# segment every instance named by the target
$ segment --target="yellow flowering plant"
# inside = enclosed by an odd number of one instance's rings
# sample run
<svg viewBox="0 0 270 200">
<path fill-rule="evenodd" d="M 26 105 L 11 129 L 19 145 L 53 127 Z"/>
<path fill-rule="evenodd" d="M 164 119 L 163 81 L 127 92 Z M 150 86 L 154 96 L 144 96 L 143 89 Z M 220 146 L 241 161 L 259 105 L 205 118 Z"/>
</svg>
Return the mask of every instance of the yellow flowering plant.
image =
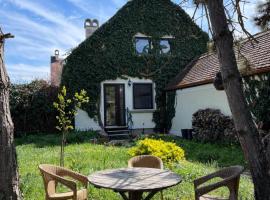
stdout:
<svg viewBox="0 0 270 200">
<path fill-rule="evenodd" d="M 135 146 L 129 149 L 128 153 L 132 156 L 145 155 L 152 155 L 161 158 L 164 163 L 169 166 L 174 163 L 176 163 L 182 160 L 185 160 L 185 154 L 183 149 L 172 142 L 166 142 L 160 139 L 159 140 L 155 139 L 145 138 L 147 139 L 139 140 Z"/>
</svg>

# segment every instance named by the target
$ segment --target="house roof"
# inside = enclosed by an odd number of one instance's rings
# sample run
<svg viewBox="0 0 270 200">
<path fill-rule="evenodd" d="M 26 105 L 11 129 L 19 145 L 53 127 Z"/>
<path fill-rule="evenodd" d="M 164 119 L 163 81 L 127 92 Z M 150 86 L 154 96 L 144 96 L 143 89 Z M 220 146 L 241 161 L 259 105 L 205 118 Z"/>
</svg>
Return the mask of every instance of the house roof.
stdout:
<svg viewBox="0 0 270 200">
<path fill-rule="evenodd" d="M 195 59 L 188 64 L 182 72 L 181 72 L 167 85 L 166 90 L 171 90 L 187 88 L 205 84 L 212 83 L 216 75 L 216 73 L 220 71 L 220 68 L 217 53 L 206 53 Z M 261 73 L 270 72 L 270 30 L 268 31 L 262 32 L 255 35 L 254 36 L 258 43 L 246 39 L 240 42 L 240 53 L 236 53 L 237 61 L 239 66 L 241 67 L 241 61 L 246 60 L 249 67 L 244 70 L 239 68 L 240 72 L 244 75 L 252 75 Z M 238 50 L 234 52 L 239 52 Z"/>
</svg>

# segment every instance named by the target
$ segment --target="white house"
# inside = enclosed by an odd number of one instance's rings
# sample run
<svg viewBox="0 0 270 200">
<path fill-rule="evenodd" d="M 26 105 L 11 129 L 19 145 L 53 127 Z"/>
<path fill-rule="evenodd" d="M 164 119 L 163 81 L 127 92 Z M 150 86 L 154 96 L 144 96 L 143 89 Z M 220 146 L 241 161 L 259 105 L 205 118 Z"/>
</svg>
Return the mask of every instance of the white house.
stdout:
<svg viewBox="0 0 270 200">
<path fill-rule="evenodd" d="M 56 55 L 52 57 L 51 72 L 52 84 L 59 85 L 61 81 L 67 88 L 72 93 L 76 92 L 81 89 L 85 89 L 89 95 L 90 101 L 83 109 L 78 111 L 78 114 L 75 119 L 75 126 L 77 130 L 104 130 L 109 133 L 132 130 L 142 132 L 152 132 L 157 126 L 159 130 L 164 130 L 166 99 L 164 92 L 164 88 L 172 76 L 171 72 L 176 73 L 187 64 L 190 60 L 204 52 L 205 52 L 208 39 L 208 35 L 201 30 L 192 20 L 186 12 L 178 5 L 169 0 L 134 0 L 128 2 L 110 19 L 100 27 L 98 21 L 87 19 L 85 22 L 86 40 L 73 49 L 70 55 L 63 61 Z"/>
<path fill-rule="evenodd" d="M 231 114 L 226 95 L 224 91 L 216 90 L 213 84 L 216 75 L 220 70 L 218 59 L 216 53 L 203 54 L 203 55 L 196 59 L 195 59 L 167 86 L 166 90 L 176 90 L 176 99 L 175 110 L 176 112 L 172 122 L 172 126 L 170 131 L 172 134 L 181 135 L 181 129 L 192 129 L 192 114 L 201 109 L 212 108 L 221 110 L 226 115 L 231 115 Z M 259 33 L 254 36 L 257 42 L 245 40 L 240 43 L 240 53 L 237 53 L 238 65 L 240 71 L 243 76 L 255 75 L 270 72 L 270 31 L 264 31 L 266 32 Z M 238 52 L 236 47 L 235 51 Z"/>
<path fill-rule="evenodd" d="M 155 127 L 155 123 L 153 121 L 153 113 L 156 108 L 156 104 L 154 100 L 155 92 L 155 85 L 152 80 L 148 79 L 142 79 L 129 77 L 125 77 L 125 79 L 118 78 L 115 80 L 108 80 L 101 82 L 101 99 L 102 99 L 99 110 L 101 118 L 102 124 L 105 124 L 107 126 L 119 128 L 129 125 L 127 121 L 126 110 L 132 115 L 132 129 L 152 129 Z M 90 118 L 86 112 L 80 109 L 75 119 L 75 127 L 80 130 L 87 130 L 91 129 L 96 130 L 101 130 L 101 127 L 98 123 L 96 119 Z M 140 87 L 144 87 L 144 95 L 149 95 L 143 99 L 148 101 L 140 102 L 143 100 L 134 98 L 134 95 L 140 95 Z M 115 104 L 116 104 L 123 108 L 116 112 L 115 112 Z M 117 123 L 116 115 L 120 115 Z M 139 108 L 143 106 L 148 108 Z"/>
</svg>

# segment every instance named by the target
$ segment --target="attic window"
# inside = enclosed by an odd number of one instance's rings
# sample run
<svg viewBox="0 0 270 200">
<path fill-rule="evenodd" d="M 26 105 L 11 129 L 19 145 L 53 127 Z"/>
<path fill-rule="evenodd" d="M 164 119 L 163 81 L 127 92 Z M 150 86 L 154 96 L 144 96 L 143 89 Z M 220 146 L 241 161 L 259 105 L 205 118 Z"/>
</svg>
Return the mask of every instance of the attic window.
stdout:
<svg viewBox="0 0 270 200">
<path fill-rule="evenodd" d="M 171 49 L 169 39 L 161 39 L 159 43 L 160 50 L 160 54 L 166 54 L 170 53 Z"/>
<path fill-rule="evenodd" d="M 143 37 L 135 37 L 135 43 L 136 53 L 139 54 L 148 54 L 151 46 L 151 40 L 149 38 Z"/>
</svg>

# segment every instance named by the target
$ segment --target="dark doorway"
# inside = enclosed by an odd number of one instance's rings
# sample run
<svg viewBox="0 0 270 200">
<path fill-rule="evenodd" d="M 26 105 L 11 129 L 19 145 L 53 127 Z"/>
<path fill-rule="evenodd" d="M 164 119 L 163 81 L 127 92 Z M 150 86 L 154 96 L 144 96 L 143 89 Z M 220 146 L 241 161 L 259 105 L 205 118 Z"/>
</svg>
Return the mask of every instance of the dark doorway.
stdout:
<svg viewBox="0 0 270 200">
<path fill-rule="evenodd" d="M 117 127 L 122 126 L 126 126 L 125 105 L 125 85 L 123 84 L 104 84 L 104 116 L 105 126 L 108 127 L 112 126 L 112 127 L 116 126 Z"/>
</svg>

